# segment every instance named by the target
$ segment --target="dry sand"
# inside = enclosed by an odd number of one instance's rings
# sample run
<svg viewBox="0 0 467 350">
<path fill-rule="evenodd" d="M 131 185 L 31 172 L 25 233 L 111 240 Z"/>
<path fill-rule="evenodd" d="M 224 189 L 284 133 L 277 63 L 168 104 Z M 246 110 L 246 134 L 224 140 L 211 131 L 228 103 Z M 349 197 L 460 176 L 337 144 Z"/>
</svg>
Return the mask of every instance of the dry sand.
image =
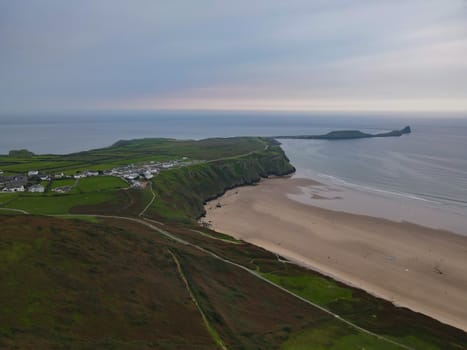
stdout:
<svg viewBox="0 0 467 350">
<path fill-rule="evenodd" d="M 383 219 L 328 210 L 296 202 L 288 198 L 287 194 L 300 193 L 302 187 L 318 185 L 309 179 L 275 178 L 263 181 L 259 184 L 230 190 L 220 198 L 206 204 L 207 216 L 202 220 L 210 223 L 214 229 L 262 247 L 300 264 L 393 302 L 430 316 L 443 322 L 467 331 L 467 237 L 408 223 L 399 223 Z"/>
</svg>

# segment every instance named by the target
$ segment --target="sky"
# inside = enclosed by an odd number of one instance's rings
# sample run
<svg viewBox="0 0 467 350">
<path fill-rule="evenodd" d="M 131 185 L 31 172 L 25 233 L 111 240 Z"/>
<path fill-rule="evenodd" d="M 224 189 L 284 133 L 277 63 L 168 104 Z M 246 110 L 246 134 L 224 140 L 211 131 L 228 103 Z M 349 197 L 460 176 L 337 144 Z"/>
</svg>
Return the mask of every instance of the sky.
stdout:
<svg viewBox="0 0 467 350">
<path fill-rule="evenodd" d="M 62 113 L 72 111 L 167 110 L 368 111 L 467 111 L 467 0 L 228 0 L 84 0 L 74 1 L 52 0 L 0 0 L 0 114 Z"/>
</svg>

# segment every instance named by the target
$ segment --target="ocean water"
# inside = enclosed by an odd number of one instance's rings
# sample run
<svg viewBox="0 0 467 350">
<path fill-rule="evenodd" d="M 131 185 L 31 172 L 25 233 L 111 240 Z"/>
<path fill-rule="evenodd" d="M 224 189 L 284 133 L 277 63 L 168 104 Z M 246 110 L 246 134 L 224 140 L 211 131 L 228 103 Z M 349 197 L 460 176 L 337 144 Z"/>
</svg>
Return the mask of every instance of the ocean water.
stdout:
<svg viewBox="0 0 467 350">
<path fill-rule="evenodd" d="M 314 179 L 327 186 L 304 189 L 304 195 L 294 197 L 300 201 L 326 208 L 380 217 L 398 221 L 406 221 L 448 230 L 467 235 L 467 126 L 462 122 L 452 122 L 453 125 L 439 125 L 437 121 L 415 121 L 412 125 L 412 134 L 396 138 L 383 138 L 337 141 L 315 140 L 284 140 L 281 145 L 297 169 L 296 176 Z"/>
<path fill-rule="evenodd" d="M 236 113 L 218 113 L 210 112 L 200 113 L 161 112 L 157 113 L 149 113 L 98 115 L 87 114 L 83 115 L 14 117 L 0 116 L 0 154 L 5 154 L 12 149 L 26 148 L 37 153 L 45 153 L 62 154 L 108 146 L 119 140 L 147 137 L 164 137 L 184 139 L 198 139 L 210 137 L 253 136 L 293 135 L 306 133 L 315 134 L 343 128 L 356 128 L 373 131 L 399 128 L 412 120 L 411 116 L 398 116 L 397 120 L 388 115 L 366 116 L 335 114 L 320 115 L 273 113 L 264 114 Z"/>
<path fill-rule="evenodd" d="M 209 137 L 250 136 L 248 135 L 268 136 L 290 134 L 319 134 L 338 129 L 357 129 L 369 132 L 376 132 L 402 128 L 406 125 L 412 126 L 412 134 L 400 137 L 334 141 L 322 140 L 281 140 L 283 149 L 297 169 L 296 176 L 312 178 L 324 184 L 322 188 L 304 189 L 304 195 L 295 199 L 326 208 L 382 217 L 399 221 L 408 221 L 467 234 L 467 116 L 431 115 L 427 118 L 413 114 L 404 115 L 398 114 L 363 115 L 337 114 L 331 115 L 270 113 L 266 114 L 230 113 L 161 113 L 121 114 L 114 115 L 13 118 L 0 117 L 0 155 L 12 149 L 26 148 L 35 152 L 61 154 L 108 146 L 119 140 L 146 137 L 167 137 L 183 139 L 199 139 Z"/>
</svg>

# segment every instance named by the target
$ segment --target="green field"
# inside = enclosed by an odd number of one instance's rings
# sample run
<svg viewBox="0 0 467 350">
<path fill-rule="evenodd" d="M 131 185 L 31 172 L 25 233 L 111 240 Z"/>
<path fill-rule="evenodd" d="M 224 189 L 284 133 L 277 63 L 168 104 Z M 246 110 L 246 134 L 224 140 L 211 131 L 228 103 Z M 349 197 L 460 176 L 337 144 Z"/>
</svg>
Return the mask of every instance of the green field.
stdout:
<svg viewBox="0 0 467 350">
<path fill-rule="evenodd" d="M 74 179 L 55 179 L 57 180 L 53 180 L 50 187 L 50 190 L 60 187 L 70 186 L 68 187 L 70 187 L 74 185 L 76 180 Z"/>
<path fill-rule="evenodd" d="M 326 306 L 339 300 L 352 300 L 352 294 L 350 290 L 339 286 L 333 280 L 324 278 L 319 276 L 300 275 L 296 276 L 284 275 L 279 275 L 272 273 L 264 273 L 263 276 L 291 291 L 321 306 Z"/>
<path fill-rule="evenodd" d="M 94 205 L 114 200 L 116 197 L 116 191 L 102 191 L 104 192 L 84 193 L 62 194 L 46 195 L 22 193 L 14 199 L 6 204 L 4 207 L 24 210 L 32 214 L 46 214 L 50 215 L 61 214 L 65 214 L 69 213 L 71 208 L 78 206 L 90 205 Z"/>
<path fill-rule="evenodd" d="M 82 193 L 98 192 L 103 191 L 115 189 L 119 189 L 128 187 L 128 185 L 125 181 L 120 178 L 113 176 L 97 176 L 95 177 L 90 177 L 79 179 L 77 187 L 78 191 Z"/>
<path fill-rule="evenodd" d="M 22 213 L 17 211 L 9 210 L 5 208 L 0 208 L 0 215 L 22 215 Z"/>
<path fill-rule="evenodd" d="M 13 157 L 6 155 L 0 155 L 0 169 L 12 173 L 23 173 L 33 169 L 48 173 L 63 172 L 70 175 L 78 171 L 93 170 L 107 170 L 115 167 L 152 161 L 166 161 L 187 157 L 192 160 L 211 160 L 226 157 L 232 157 L 254 151 L 259 151 L 265 148 L 266 142 L 260 138 L 245 138 L 211 139 L 196 141 L 191 140 L 155 139 L 143 139 L 127 141 L 119 141 L 110 147 L 65 155 L 35 155 L 29 158 Z"/>
<path fill-rule="evenodd" d="M 4 193 L 0 192 L 0 206 L 2 206 L 6 203 L 7 203 L 12 200 L 19 195 L 17 194 L 19 193 Z"/>
<path fill-rule="evenodd" d="M 380 340 L 374 336 L 365 334 L 357 333 L 348 327 L 329 322 L 326 322 L 318 328 L 311 328 L 295 334 L 281 346 L 281 350 L 309 350 L 312 343 L 313 345 L 313 350 L 337 350 L 360 349 L 370 349 L 385 350 L 400 349 L 400 347 L 394 345 Z M 428 348 L 423 348 L 423 350 L 428 350 Z"/>
</svg>

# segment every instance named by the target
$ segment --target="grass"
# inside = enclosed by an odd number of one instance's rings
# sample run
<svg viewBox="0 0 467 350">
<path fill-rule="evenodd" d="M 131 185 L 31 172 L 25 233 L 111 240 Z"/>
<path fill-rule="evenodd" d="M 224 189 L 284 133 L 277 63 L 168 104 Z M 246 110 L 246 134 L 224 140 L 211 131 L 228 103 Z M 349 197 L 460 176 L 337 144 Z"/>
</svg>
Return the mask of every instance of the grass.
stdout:
<svg viewBox="0 0 467 350">
<path fill-rule="evenodd" d="M 34 156 L 31 158 L 14 158 L 6 156 L 0 156 L 0 163 L 2 167 L 2 170 L 15 173 L 22 173 L 26 172 L 30 170 L 37 170 L 45 172 L 51 172 L 66 168 L 75 165 L 76 163 L 68 161 L 62 161 L 58 159 L 51 159 L 48 157 L 44 158 L 43 156 Z"/>
<path fill-rule="evenodd" d="M 406 309 L 396 307 L 386 301 L 371 296 L 360 290 L 353 289 L 335 281 L 328 277 L 322 276 L 310 271 L 298 275 L 294 266 L 288 271 L 263 273 L 263 276 L 302 297 L 324 307 L 329 310 L 354 323 L 377 334 L 383 335 L 400 343 L 410 346 L 415 349 L 438 350 L 450 348 L 457 349 L 467 344 L 467 339 L 451 341 L 440 340 L 449 333 L 461 334 L 454 329 L 440 324 L 426 317 L 416 317 L 416 314 Z M 315 331 L 311 330 L 298 335 L 285 349 L 304 349 L 310 337 L 319 337 Z M 338 349 L 345 349 L 358 348 L 352 343 L 363 340 L 353 334 L 345 341 L 341 340 L 323 345 L 323 348 Z M 366 349 L 380 349 L 370 342 L 363 346 Z M 443 327 L 443 336 L 436 335 Z"/>
<path fill-rule="evenodd" d="M 22 215 L 23 213 L 16 211 L 14 211 L 6 209 L 0 208 L 0 215 Z"/>
<path fill-rule="evenodd" d="M 112 225 L 107 225 L 71 220 L 63 220 L 41 217 L 0 217 L 0 311 L 0 349 L 147 349 L 151 348 L 166 349 L 189 348 L 212 349 L 214 344 L 197 311 L 193 307 L 184 287 L 178 277 L 173 263 L 161 246 L 161 242 L 155 234 L 138 233 Z"/>
<path fill-rule="evenodd" d="M 0 206 L 2 206 L 7 203 L 9 202 L 18 196 L 18 193 L 4 193 L 0 192 Z"/>
<path fill-rule="evenodd" d="M 19 209 L 24 210 L 32 214 L 48 214 L 52 215 L 57 214 L 68 214 L 72 208 L 77 206 L 92 205 L 110 201 L 116 198 L 116 191 L 106 191 L 104 192 L 99 192 L 76 194 L 37 195 L 25 193 L 20 195 L 4 206 L 10 208 Z"/>
<path fill-rule="evenodd" d="M 65 186 L 69 187 L 73 186 L 76 180 L 74 179 L 55 179 L 57 180 L 53 180 L 50 186 L 50 190 L 60 187 L 65 187 Z"/>
<path fill-rule="evenodd" d="M 259 151 L 265 147 L 265 142 L 262 138 L 248 137 L 243 138 L 209 139 L 196 141 L 192 140 L 154 139 L 143 139 L 124 141 L 120 141 L 110 147 L 64 155 L 35 155 L 29 158 L 13 157 L 5 155 L 0 155 L 0 169 L 12 173 L 23 173 L 29 170 L 37 170 L 50 173 L 61 172 L 71 175 L 78 171 L 93 170 L 104 170 L 119 166 L 154 161 L 164 161 L 178 159 L 182 157 L 188 157 L 193 160 L 211 160 L 226 157 L 233 157 L 253 151 Z"/>
<path fill-rule="evenodd" d="M 245 242 L 237 245 L 193 234 L 189 227 L 190 232 L 185 232 L 183 226 L 173 227 L 169 230 L 186 240 L 203 247 L 219 255 L 262 274 L 285 288 L 313 302 L 321 305 L 330 311 L 355 324 L 372 332 L 417 349 L 450 349 L 454 350 L 467 348 L 467 334 L 459 330 L 441 323 L 424 315 L 416 313 L 408 309 L 397 307 L 387 301 L 375 297 L 361 290 L 345 285 L 330 278 L 296 265 L 280 262 L 276 255 Z M 234 289 L 238 289 L 239 284 L 232 281 L 225 282 Z M 230 295 L 230 291 L 222 291 L 226 296 Z M 232 301 L 226 297 L 225 304 Z M 330 336 L 331 340 L 337 336 Z M 296 333 L 290 332 L 291 336 Z"/>
<path fill-rule="evenodd" d="M 340 287 L 332 280 L 318 276 L 304 275 L 292 276 L 294 275 L 279 275 L 272 273 L 262 273 L 263 276 L 289 290 L 319 305 L 326 306 L 339 300 L 352 300 L 352 292 L 347 288 Z"/>
<path fill-rule="evenodd" d="M 222 349 L 226 349 L 226 348 L 219 334 L 216 330 L 210 323 L 201 307 L 200 307 L 199 303 L 191 289 L 190 285 L 183 272 L 183 269 L 176 255 L 169 250 L 169 251 L 172 256 L 177 267 L 178 272 L 180 277 L 186 285 L 187 292 L 188 292 L 193 302 L 199 311 L 202 318 L 209 333 L 213 339 L 214 342 Z"/>
<path fill-rule="evenodd" d="M 108 346 L 118 349 L 146 348 L 152 346 L 156 348 L 214 348 L 212 341 L 216 334 L 229 349 L 271 348 L 298 349 L 394 349 L 390 343 L 351 328 L 339 320 L 293 297 L 241 270 L 187 245 L 172 242 L 146 227 L 130 221 L 99 219 L 99 222 L 28 216 L 0 216 L 0 348 L 57 347 L 72 348 L 89 341 L 89 348 L 100 348 L 104 338 L 109 340 Z M 284 285 L 324 305 L 344 318 L 374 332 L 420 349 L 463 349 L 467 343 L 466 334 L 409 310 L 398 308 L 387 302 L 294 265 L 280 263 L 274 254 L 244 242 L 237 245 L 193 233 L 191 227 L 165 222 L 164 229 L 222 256 L 251 268 L 255 267 L 269 275 L 280 276 Z M 169 250 L 174 251 L 182 264 L 184 274 L 212 329 L 208 331 L 186 292 L 186 286 L 179 278 Z M 316 288 L 327 291 L 314 294 Z"/>
<path fill-rule="evenodd" d="M 91 177 L 83 178 L 79 180 L 77 188 L 79 192 L 84 193 L 97 192 L 116 189 L 126 188 L 128 185 L 125 181 L 120 178 L 113 176 L 100 176 L 96 177 Z"/>
<path fill-rule="evenodd" d="M 227 188 L 256 181 L 269 174 L 283 174 L 293 170 L 282 151 L 273 141 L 256 137 L 239 137 L 235 138 L 178 141 L 169 139 L 144 139 L 118 142 L 110 147 L 65 155 L 37 155 L 27 158 L 0 156 L 0 167 L 13 171 L 23 172 L 27 170 L 36 169 L 49 173 L 59 172 L 72 173 L 89 169 L 108 169 L 118 165 L 161 160 L 176 159 L 187 157 L 191 160 L 201 159 L 205 162 L 196 162 L 190 166 L 164 171 L 153 179 L 153 187 L 158 197 L 146 214 L 155 218 L 187 223 L 191 222 L 204 213 L 203 204 L 205 200 L 223 193 Z M 74 207 L 95 207 L 100 203 L 108 204 L 114 198 L 111 192 L 128 186 L 124 181 L 116 177 L 100 176 L 80 179 L 72 190 L 64 195 L 51 192 L 55 188 L 75 185 L 75 179 L 53 180 L 45 194 L 22 194 L 3 202 L 5 206 L 24 210 L 38 214 L 60 214 L 67 213 Z"/>
<path fill-rule="evenodd" d="M 240 244 L 243 242 L 240 240 L 238 240 L 231 236 L 214 231 L 203 229 L 205 230 L 198 228 L 200 227 L 196 227 L 196 229 L 191 229 L 191 231 L 201 235 L 203 235 L 210 238 L 223 241 L 228 242 L 235 244 Z"/>
<path fill-rule="evenodd" d="M 208 200 L 223 194 L 227 189 L 242 185 L 251 184 L 269 175 L 282 175 L 287 174 L 294 170 L 288 161 L 281 149 L 277 146 L 270 144 L 268 150 L 264 150 L 264 144 L 262 144 L 262 150 L 254 153 L 232 157 L 228 157 L 219 160 L 183 167 L 161 172 L 158 176 L 153 179 L 153 187 L 158 199 L 148 210 L 148 214 L 171 221 L 192 222 L 204 214 L 204 203 Z"/>
<path fill-rule="evenodd" d="M 49 185 L 50 182 L 46 180 L 42 180 L 40 183 L 40 185 L 44 187 L 46 189 Z"/>
<path fill-rule="evenodd" d="M 310 349 L 317 350 L 398 350 L 400 347 L 381 340 L 373 336 L 359 332 L 344 325 L 340 325 L 327 321 L 322 323 L 319 327 L 312 327 L 291 335 L 290 339 L 280 346 L 282 350 L 308 350 Z"/>
</svg>

